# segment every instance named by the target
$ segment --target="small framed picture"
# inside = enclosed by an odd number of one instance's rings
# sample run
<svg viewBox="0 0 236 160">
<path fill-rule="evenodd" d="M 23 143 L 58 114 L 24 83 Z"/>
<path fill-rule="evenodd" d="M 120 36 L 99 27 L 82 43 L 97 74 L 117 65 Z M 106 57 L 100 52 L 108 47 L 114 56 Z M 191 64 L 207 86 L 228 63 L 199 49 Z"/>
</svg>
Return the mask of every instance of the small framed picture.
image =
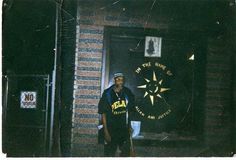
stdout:
<svg viewBox="0 0 236 160">
<path fill-rule="evenodd" d="M 145 55 L 143 56 L 148 57 L 161 57 L 161 52 L 162 38 L 160 37 L 156 37 L 146 36 L 145 41 Z"/>
</svg>

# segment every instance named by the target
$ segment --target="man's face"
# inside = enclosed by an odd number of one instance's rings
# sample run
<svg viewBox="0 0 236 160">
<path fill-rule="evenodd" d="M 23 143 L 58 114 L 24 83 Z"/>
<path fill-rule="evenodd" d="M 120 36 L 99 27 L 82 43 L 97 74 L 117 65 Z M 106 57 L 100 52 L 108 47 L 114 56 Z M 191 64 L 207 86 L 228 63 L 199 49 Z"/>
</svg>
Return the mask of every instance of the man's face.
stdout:
<svg viewBox="0 0 236 160">
<path fill-rule="evenodd" d="M 119 77 L 115 78 L 115 86 L 119 88 L 122 88 L 124 85 L 124 78 L 122 77 Z"/>
</svg>

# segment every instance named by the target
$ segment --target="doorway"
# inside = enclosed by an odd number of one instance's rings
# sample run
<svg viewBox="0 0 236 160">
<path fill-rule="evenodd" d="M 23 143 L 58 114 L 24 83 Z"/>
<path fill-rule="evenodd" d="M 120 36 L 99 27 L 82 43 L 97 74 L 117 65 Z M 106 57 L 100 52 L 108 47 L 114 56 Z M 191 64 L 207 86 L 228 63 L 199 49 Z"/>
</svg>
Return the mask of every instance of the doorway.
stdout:
<svg viewBox="0 0 236 160">
<path fill-rule="evenodd" d="M 202 129 L 204 113 L 203 106 L 205 87 L 204 81 L 205 61 L 205 37 L 200 34 L 187 32 L 160 30 L 148 30 L 129 28 L 109 27 L 105 29 L 105 47 L 103 68 L 105 68 L 103 78 L 104 84 L 103 88 L 106 88 L 112 84 L 114 72 L 123 72 L 125 76 L 126 86 L 132 90 L 136 98 L 136 111 L 134 120 L 141 121 L 141 132 L 142 138 L 147 139 L 158 140 L 166 136 L 173 140 L 181 140 L 180 136 L 185 140 L 197 140 L 197 138 L 202 136 L 203 131 Z M 145 41 L 147 37 L 162 38 L 161 52 L 161 56 L 157 57 L 151 57 L 145 56 Z"/>
</svg>

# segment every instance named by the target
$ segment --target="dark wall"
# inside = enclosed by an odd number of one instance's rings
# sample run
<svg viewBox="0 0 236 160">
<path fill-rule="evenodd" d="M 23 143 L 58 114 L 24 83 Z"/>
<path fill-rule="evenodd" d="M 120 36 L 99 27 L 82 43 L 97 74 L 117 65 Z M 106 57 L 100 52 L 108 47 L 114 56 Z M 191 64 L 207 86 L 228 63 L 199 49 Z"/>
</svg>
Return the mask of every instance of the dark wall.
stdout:
<svg viewBox="0 0 236 160">
<path fill-rule="evenodd" d="M 32 1 L 34 0 L 6 0 L 3 4 L 3 40 L 3 74 L 11 73 L 20 74 L 47 74 L 51 73 L 53 65 L 54 50 L 55 24 L 55 2 L 48 0 Z"/>
<path fill-rule="evenodd" d="M 51 80 L 54 61 L 54 55 L 55 51 L 54 48 L 57 47 L 57 72 L 56 95 L 55 113 L 54 124 L 53 147 L 52 151 L 54 156 L 60 156 L 70 155 L 71 118 L 71 114 L 73 98 L 74 53 L 75 49 L 75 39 L 76 17 L 77 8 L 75 0 L 67 0 L 63 1 L 57 0 L 41 0 L 37 1 L 33 0 L 5 0 L 3 6 L 3 74 L 49 74 Z M 58 8 L 58 23 L 56 24 L 56 5 Z M 55 46 L 55 33 L 58 37 L 57 41 Z M 56 34 L 56 25 L 58 26 L 58 31 Z"/>
<path fill-rule="evenodd" d="M 3 71 L 2 71 L 4 75 L 28 75 L 51 74 L 53 66 L 55 42 L 55 1 L 45 0 L 36 1 L 30 0 L 5 0 L 3 3 L 3 11 L 2 34 L 3 46 L 2 53 Z M 9 131 L 9 128 L 12 123 L 5 122 L 3 117 L 3 140 L 9 138 L 11 134 L 16 133 L 22 134 L 27 133 L 25 128 L 21 127 L 16 130 L 19 132 L 13 131 L 15 130 Z M 13 144 L 9 143 L 8 142 L 6 147 L 4 142 L 3 147 L 3 151 L 7 153 L 8 156 L 22 156 L 26 155 L 28 151 L 26 150 L 20 153 L 20 152 L 12 150 L 8 151 L 6 148 L 11 148 Z M 37 84 L 33 85 L 33 80 L 22 81 L 20 82 L 16 77 L 14 84 L 18 84 L 17 88 L 27 88 L 26 86 L 27 84 L 32 85 L 36 88 L 44 87 Z M 3 111 L 7 116 L 9 118 L 15 118 L 12 112 L 8 112 L 11 107 L 16 108 L 20 107 L 16 104 L 12 105 L 3 103 Z M 15 140 L 20 138 L 22 142 L 28 141 L 18 135 L 11 140 L 16 144 L 17 144 Z M 31 118 L 36 119 L 40 117 L 30 117 L 34 114 L 29 114 L 25 117 L 28 121 Z M 9 85 L 9 90 L 17 89 L 13 85 Z M 36 150 L 37 147 L 31 146 L 32 151 Z M 15 108 L 14 113 L 19 113 L 21 112 Z M 3 80 L 3 89 L 5 86 L 5 77 Z M 38 145 L 39 145 L 45 142 L 39 142 Z M 3 90 L 3 94 L 6 93 L 4 89 Z M 3 95 L 4 98 L 7 95 Z M 45 93 L 43 91 L 42 95 Z M 22 146 L 23 148 L 27 146 Z"/>
<path fill-rule="evenodd" d="M 71 131 L 72 123 L 71 119 L 72 115 L 73 99 L 73 91 L 75 60 L 75 47 L 76 29 L 76 25 L 77 21 L 76 17 L 77 9 L 77 1 L 75 0 L 65 0 L 62 2 L 61 15 L 61 98 L 60 123 L 60 139 L 61 155 L 64 156 L 70 156 L 71 152 L 70 150 L 71 148 Z"/>
</svg>

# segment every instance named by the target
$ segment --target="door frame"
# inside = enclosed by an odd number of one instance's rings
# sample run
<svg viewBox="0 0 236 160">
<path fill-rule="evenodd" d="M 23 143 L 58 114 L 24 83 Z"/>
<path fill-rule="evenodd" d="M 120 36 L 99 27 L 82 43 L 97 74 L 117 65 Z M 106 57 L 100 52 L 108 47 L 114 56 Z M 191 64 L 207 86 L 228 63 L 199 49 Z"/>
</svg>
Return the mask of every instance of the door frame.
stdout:
<svg viewBox="0 0 236 160">
<path fill-rule="evenodd" d="M 202 43 L 206 41 L 207 39 L 207 34 L 204 33 L 206 32 L 198 32 L 190 30 L 187 31 L 182 29 L 174 29 L 170 30 L 166 29 L 148 29 L 144 30 L 143 28 L 118 27 L 116 27 L 104 26 L 104 31 L 103 52 L 102 63 L 102 67 L 101 88 L 101 93 L 110 85 L 109 82 L 109 75 L 110 53 L 110 49 L 111 35 L 115 34 L 117 37 L 117 35 L 121 37 L 122 38 L 134 38 L 141 39 L 141 40 L 145 38 L 145 36 L 162 36 L 160 37 L 168 36 L 166 37 L 178 35 L 179 37 L 184 32 L 186 37 L 192 37 L 201 39 L 205 40 Z M 204 133 L 204 119 L 201 119 L 201 124 L 197 127 L 201 129 L 199 129 L 195 140 L 188 140 L 181 142 L 181 146 L 193 145 L 194 146 L 203 146 L 205 142 Z M 204 93 L 201 97 L 200 103 L 195 101 L 192 103 L 195 105 L 200 105 L 202 109 L 201 108 L 201 113 L 204 114 L 204 108 L 205 96 L 206 84 L 205 86 L 206 80 L 205 76 L 206 77 L 205 73 L 199 73 L 199 74 L 202 78 L 201 88 L 204 92 Z M 151 140 L 146 140 L 140 141 L 139 140 L 135 143 L 140 146 L 150 146 L 148 145 L 158 146 L 163 143 L 160 143 L 159 140 L 149 141 Z M 204 71 L 206 68 L 205 63 L 206 59 L 206 53 L 200 63 L 204 66 Z M 172 142 L 171 142 L 164 143 L 164 147 L 169 145 L 172 146 L 172 144 L 176 142 L 179 142 L 179 140 L 173 140 L 173 143 Z M 206 52 L 204 49 L 204 53 Z"/>
</svg>

